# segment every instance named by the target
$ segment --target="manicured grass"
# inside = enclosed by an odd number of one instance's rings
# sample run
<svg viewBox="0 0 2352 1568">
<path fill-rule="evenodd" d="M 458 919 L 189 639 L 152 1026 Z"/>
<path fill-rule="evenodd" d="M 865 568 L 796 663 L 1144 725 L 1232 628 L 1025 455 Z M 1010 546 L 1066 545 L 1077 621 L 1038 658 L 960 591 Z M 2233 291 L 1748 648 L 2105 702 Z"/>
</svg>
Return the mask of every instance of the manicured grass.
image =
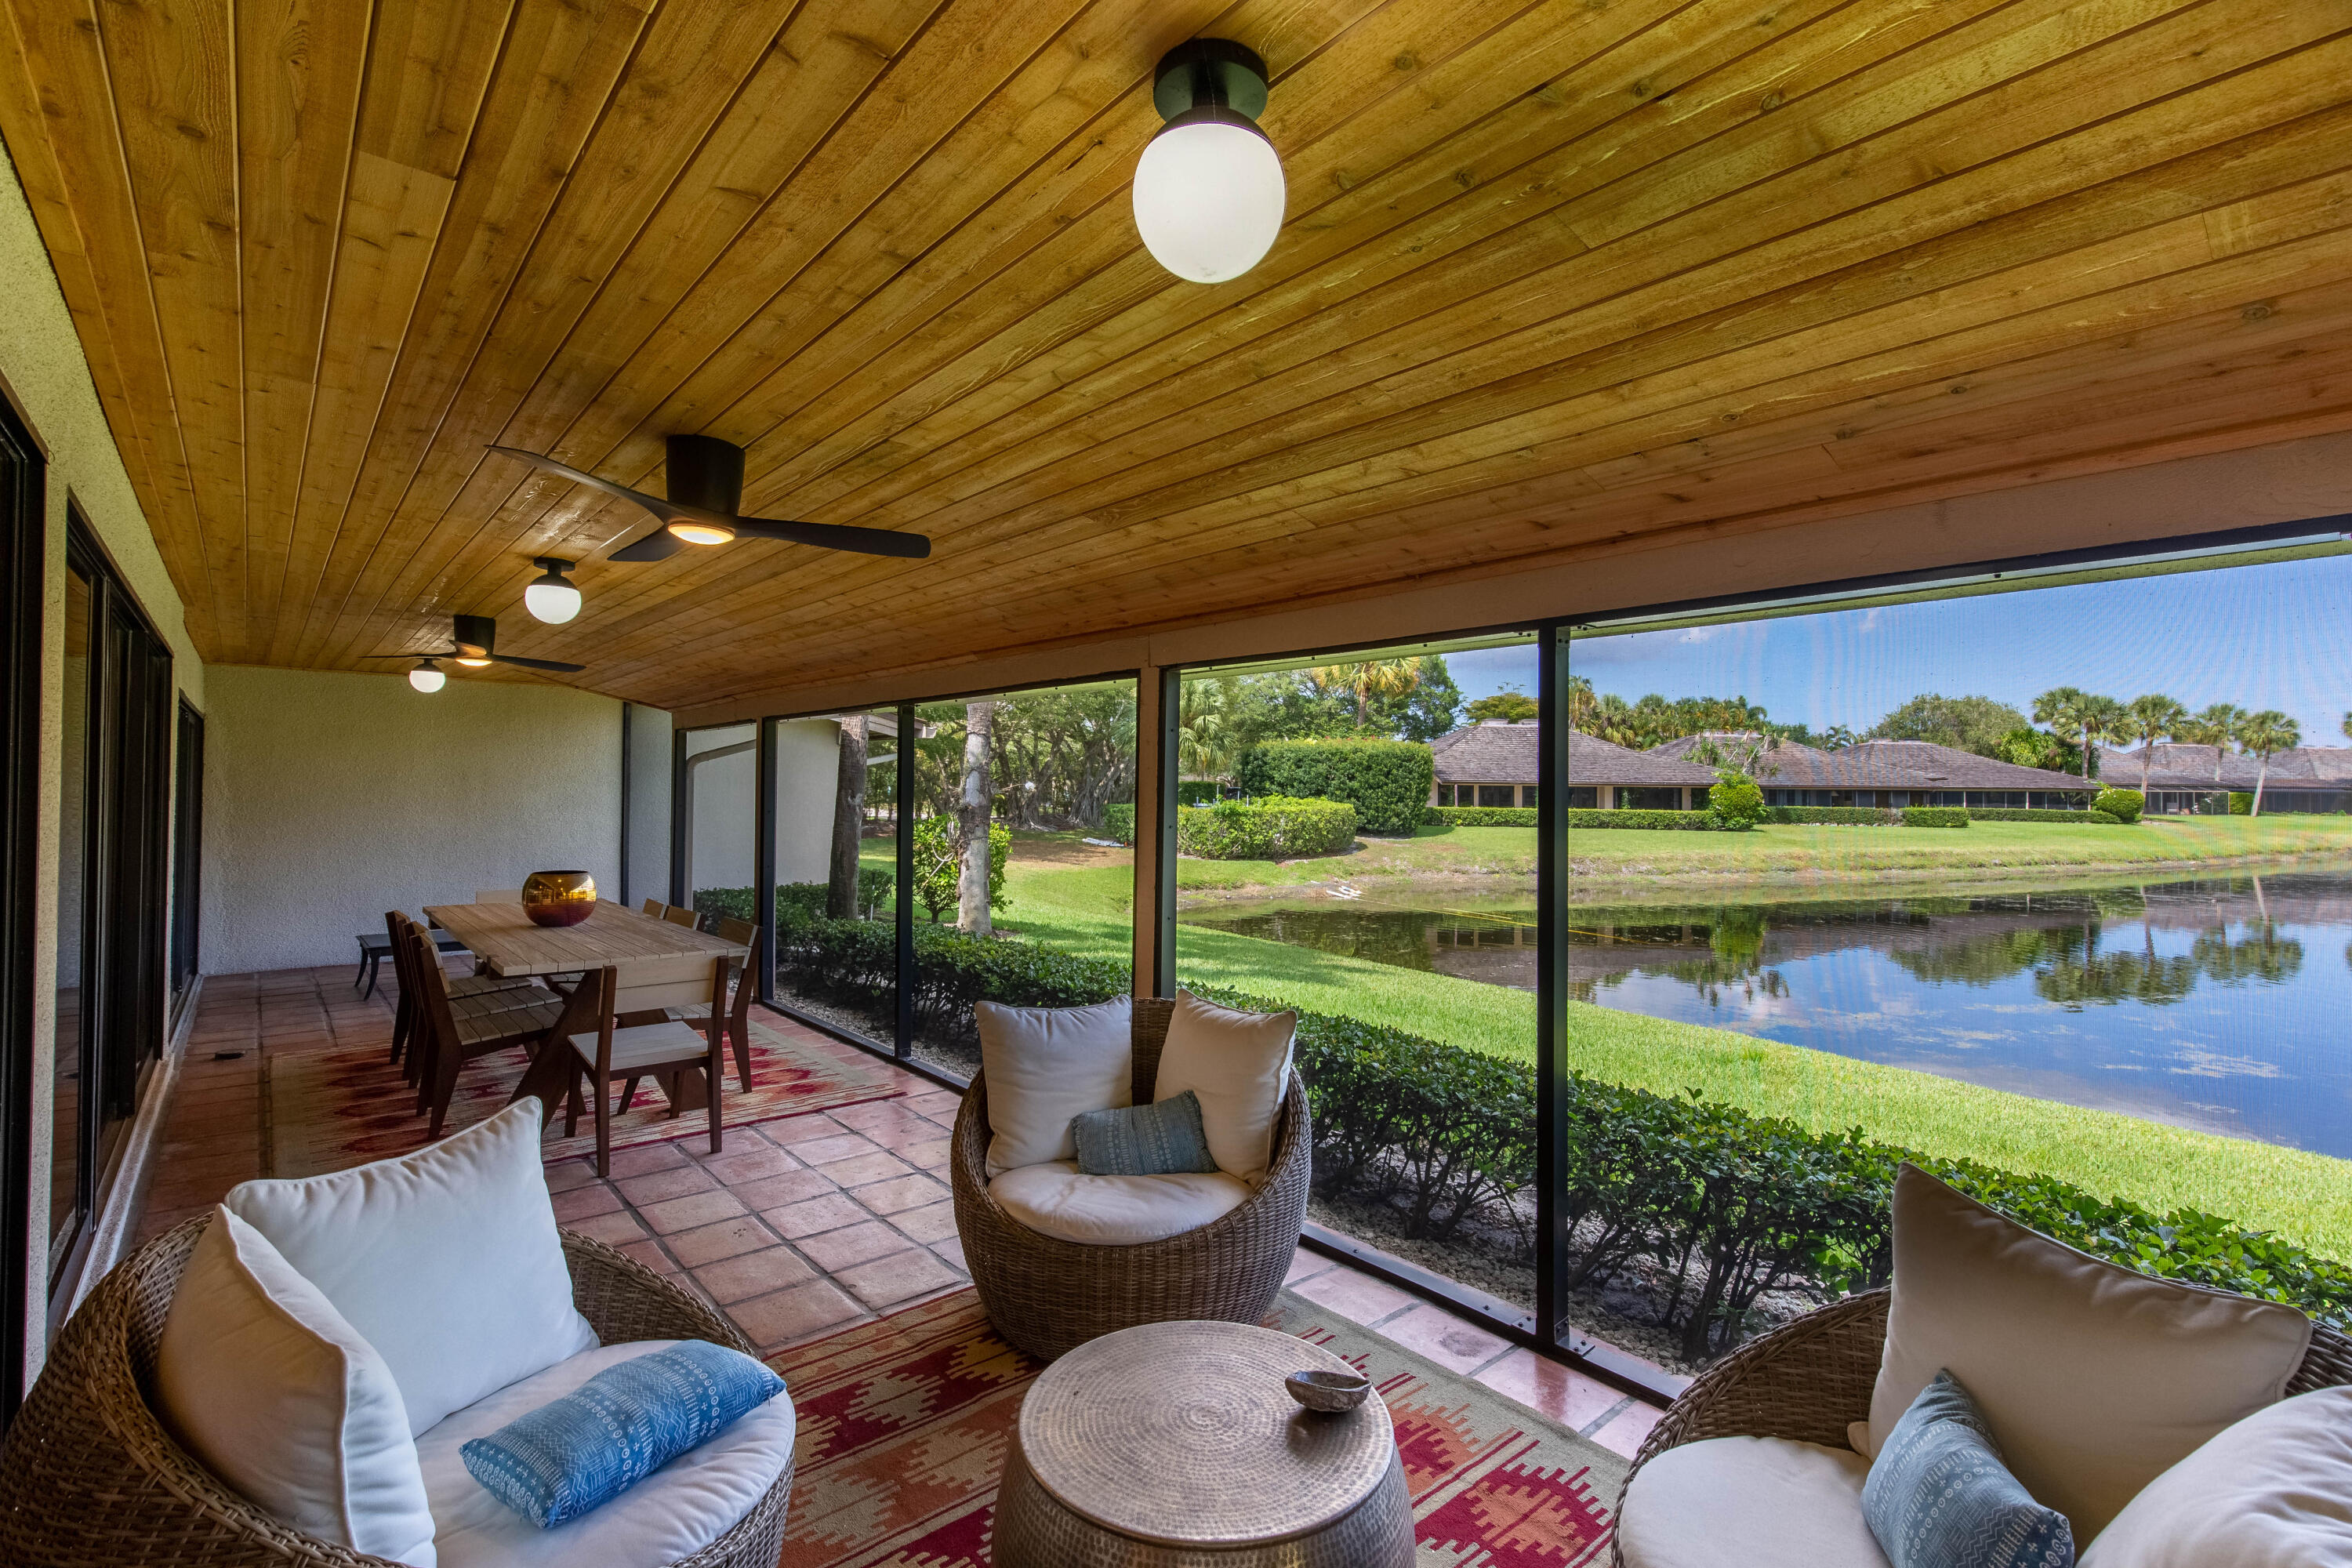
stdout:
<svg viewBox="0 0 2352 1568">
<path fill-rule="evenodd" d="M 2328 1256 L 2352 1258 L 2352 1162 L 2065 1105 L 1727 1031 L 1571 1003 L 1567 1047 L 1571 1067 L 1604 1080 L 1670 1094 L 1694 1089 L 1713 1099 L 1823 1130 L 1861 1126 L 1870 1136 L 1938 1155 L 1965 1156 L 2015 1171 L 2048 1173 L 2100 1194 L 2127 1197 L 2160 1210 L 2187 1205 L 2286 1235 Z M 1187 925 L 1178 938 L 1180 978 L 1284 998 L 1309 1010 L 1351 1016 L 1496 1056 L 1532 1060 L 1536 1029 L 1535 998 L 1528 993 Z M 1130 950 L 1131 874 L 1124 864 L 1060 864 L 1015 856 L 1008 869 L 1004 926 L 1065 951 L 1123 959 Z M 1998 826 L 2064 835 L 2134 834 L 2137 830 L 1979 824 L 1969 833 Z M 1617 837 L 1658 840 L 1742 837 L 1610 830 Z M 1926 830 L 1823 828 L 1786 831 L 1927 837 Z M 1524 829 L 1465 828 L 1444 836 L 1530 836 Z M 2230 846 L 2234 823 L 2214 822 L 2223 832 L 2195 841 Z M 2352 840 L 2339 829 L 2315 836 L 2336 847 Z"/>
</svg>

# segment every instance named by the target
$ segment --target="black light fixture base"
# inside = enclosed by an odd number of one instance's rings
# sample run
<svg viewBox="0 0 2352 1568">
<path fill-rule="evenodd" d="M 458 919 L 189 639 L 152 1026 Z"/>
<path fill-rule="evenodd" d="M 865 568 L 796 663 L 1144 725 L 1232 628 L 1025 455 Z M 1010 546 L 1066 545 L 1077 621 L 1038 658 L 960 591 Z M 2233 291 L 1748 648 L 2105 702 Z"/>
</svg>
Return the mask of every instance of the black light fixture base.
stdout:
<svg viewBox="0 0 2352 1568">
<path fill-rule="evenodd" d="M 577 563 L 572 560 L 551 557 L 533 557 L 532 564 L 545 573 L 551 574 L 560 578 L 565 573 L 572 569 Z"/>
<path fill-rule="evenodd" d="M 745 464 L 744 448 L 717 437 L 691 435 L 671 435 L 666 438 L 667 498 L 673 503 L 730 516 L 740 511 Z"/>
<path fill-rule="evenodd" d="M 1194 110 L 1215 107 L 1230 109 L 1254 121 L 1264 111 L 1268 93 L 1268 72 L 1263 58 L 1244 45 L 1223 38 L 1195 38 L 1183 43 L 1162 57 L 1155 69 L 1154 103 L 1165 121 Z"/>
</svg>

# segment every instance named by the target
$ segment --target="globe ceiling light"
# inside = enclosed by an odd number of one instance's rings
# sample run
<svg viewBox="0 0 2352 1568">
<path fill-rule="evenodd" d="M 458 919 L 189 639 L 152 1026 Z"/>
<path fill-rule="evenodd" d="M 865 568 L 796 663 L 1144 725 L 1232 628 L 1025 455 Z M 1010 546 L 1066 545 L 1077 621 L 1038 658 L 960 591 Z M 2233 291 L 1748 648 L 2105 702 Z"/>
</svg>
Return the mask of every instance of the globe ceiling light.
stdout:
<svg viewBox="0 0 2352 1568">
<path fill-rule="evenodd" d="M 1255 121 L 1267 100 L 1266 67 L 1255 52 L 1228 39 L 1192 39 L 1163 56 L 1155 71 L 1154 103 L 1167 123 L 1144 150 L 1133 181 L 1132 200 L 1137 227 L 1148 249 L 1165 268 L 1188 280 L 1213 284 L 1242 276 L 1263 258 L 1279 233 L 1287 198 L 1279 156 Z"/>
<path fill-rule="evenodd" d="M 541 622 L 557 625 L 567 623 L 576 616 L 582 605 L 582 592 L 563 575 L 575 563 L 557 558 L 544 557 L 535 559 L 533 564 L 542 568 L 542 574 L 526 586 L 524 597 L 526 610 Z"/>
<path fill-rule="evenodd" d="M 417 692 L 429 694 L 439 691 L 446 683 L 446 677 L 432 658 L 422 660 L 408 672 L 408 681 Z"/>
</svg>

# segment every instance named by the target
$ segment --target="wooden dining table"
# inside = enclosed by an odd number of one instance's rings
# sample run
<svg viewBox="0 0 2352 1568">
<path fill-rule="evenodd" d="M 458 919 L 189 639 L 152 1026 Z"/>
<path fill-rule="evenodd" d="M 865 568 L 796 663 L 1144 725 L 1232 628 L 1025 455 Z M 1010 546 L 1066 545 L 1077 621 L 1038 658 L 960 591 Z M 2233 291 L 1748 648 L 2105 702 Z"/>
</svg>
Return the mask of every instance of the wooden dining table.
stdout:
<svg viewBox="0 0 2352 1568">
<path fill-rule="evenodd" d="M 741 943 L 640 913 L 600 899 L 587 919 L 569 927 L 542 927 L 531 922 L 520 903 L 472 903 L 425 907 L 430 921 L 453 935 L 496 973 L 511 977 L 548 977 L 617 969 L 619 1013 L 627 1014 L 633 989 L 662 1006 L 681 992 L 680 973 L 724 959 L 749 960 L 751 949 Z M 594 1031 L 593 985 L 576 986 L 560 1019 L 532 1049 L 532 1063 L 509 1101 L 536 1094 L 550 1116 L 572 1086 L 569 1036 Z M 703 1096 L 716 1089 L 696 1076 L 664 1085 L 675 1110 L 682 1112 L 707 1105 Z M 698 999 L 709 998 L 707 977 Z"/>
</svg>

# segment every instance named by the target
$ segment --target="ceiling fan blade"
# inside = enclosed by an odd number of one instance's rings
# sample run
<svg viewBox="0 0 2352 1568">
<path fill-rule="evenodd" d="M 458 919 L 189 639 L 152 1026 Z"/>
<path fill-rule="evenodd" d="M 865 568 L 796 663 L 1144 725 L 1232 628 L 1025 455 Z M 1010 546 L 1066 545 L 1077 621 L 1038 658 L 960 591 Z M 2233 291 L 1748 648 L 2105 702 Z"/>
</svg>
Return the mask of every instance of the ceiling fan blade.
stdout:
<svg viewBox="0 0 2352 1568">
<path fill-rule="evenodd" d="M 586 668 L 582 664 L 533 658 L 516 656 L 492 654 L 488 657 L 495 662 L 536 670 L 559 673 L 578 673 Z"/>
<path fill-rule="evenodd" d="M 663 499 L 616 483 L 541 455 L 503 446 L 492 445 L 487 449 L 527 462 L 563 477 L 574 482 L 617 498 L 632 501 L 666 521 L 686 514 L 684 510 Z"/>
<path fill-rule="evenodd" d="M 684 542 L 664 529 L 657 529 L 652 532 L 610 555 L 607 560 L 619 563 L 638 563 L 666 560 L 686 547 Z"/>
<path fill-rule="evenodd" d="M 930 552 L 930 540 L 920 534 L 850 526 L 739 517 L 730 520 L 739 535 L 804 543 L 819 547 L 869 554 L 926 560 Z"/>
<path fill-rule="evenodd" d="M 457 658 L 461 657 L 459 650 L 452 649 L 441 651 L 431 652 L 359 656 L 362 659 L 399 659 L 404 660 Z"/>
</svg>

